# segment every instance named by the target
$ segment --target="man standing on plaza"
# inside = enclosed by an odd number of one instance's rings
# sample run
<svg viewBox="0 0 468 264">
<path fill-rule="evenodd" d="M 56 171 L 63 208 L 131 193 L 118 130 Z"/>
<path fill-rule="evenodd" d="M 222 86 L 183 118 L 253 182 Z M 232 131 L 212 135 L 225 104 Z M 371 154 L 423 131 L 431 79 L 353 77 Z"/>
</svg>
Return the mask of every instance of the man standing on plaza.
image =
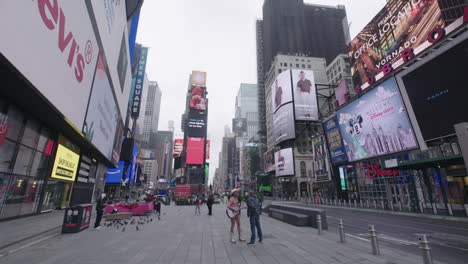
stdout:
<svg viewBox="0 0 468 264">
<path fill-rule="evenodd" d="M 261 208 L 260 203 L 254 191 L 249 191 L 249 196 L 247 200 L 247 215 L 250 219 L 251 233 L 251 237 L 250 242 L 247 243 L 250 244 L 254 244 L 256 236 L 255 235 L 255 230 L 257 230 L 259 240 L 260 244 L 263 240 L 263 236 L 260 222 L 260 218 Z"/>
</svg>

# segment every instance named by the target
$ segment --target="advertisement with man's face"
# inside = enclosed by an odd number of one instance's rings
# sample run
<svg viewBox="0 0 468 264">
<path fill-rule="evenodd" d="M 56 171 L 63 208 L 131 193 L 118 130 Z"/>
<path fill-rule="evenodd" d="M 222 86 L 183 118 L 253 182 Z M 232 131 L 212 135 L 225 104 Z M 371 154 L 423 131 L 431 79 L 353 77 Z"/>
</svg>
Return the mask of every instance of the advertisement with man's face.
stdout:
<svg viewBox="0 0 468 264">
<path fill-rule="evenodd" d="M 233 132 L 236 133 L 242 133 L 247 131 L 247 118 L 234 118 L 232 121 Z"/>
<path fill-rule="evenodd" d="M 203 138 L 188 137 L 187 140 L 186 162 L 186 164 L 195 165 L 202 165 L 204 162 L 204 157 L 205 139 Z"/>
<path fill-rule="evenodd" d="M 0 47 L 0 53 L 20 71 L 29 82 L 77 128 L 82 128 L 99 52 L 99 48 L 85 2 L 81 1 L 60 1 L 43 0 L 39 1 L 1 1 L 0 16 L 0 33 L 2 40 Z"/>
<path fill-rule="evenodd" d="M 349 48 L 349 55 L 351 60 L 353 80 L 356 85 L 361 85 L 366 83 L 369 76 L 374 76 L 381 72 L 384 65 L 388 63 L 394 63 L 400 59 L 403 51 L 409 48 L 414 49 L 417 54 L 419 51 L 420 47 L 432 45 L 427 40 L 429 33 L 437 26 L 444 27 L 445 24 L 442 18 L 437 0 L 410 0 L 406 1 L 396 0 L 390 0 L 386 5 L 374 18 L 351 42 Z"/>
<path fill-rule="evenodd" d="M 283 106 L 276 111 L 273 115 L 273 137 L 275 145 L 286 140 L 290 139 L 295 138 L 295 127 L 294 112 L 293 105 L 294 104 L 290 103 Z"/>
<path fill-rule="evenodd" d="M 318 107 L 316 89 L 313 71 L 299 70 L 294 70 L 293 68 L 292 73 L 294 96 L 294 104 L 295 110 L 296 120 L 310 121 L 314 121 L 318 120 Z"/>
<path fill-rule="evenodd" d="M 294 163 L 293 150 L 292 148 L 288 148 L 286 149 L 282 149 L 276 152 L 275 153 L 275 170 L 276 176 L 291 176 L 295 174 Z"/>
<path fill-rule="evenodd" d="M 284 71 L 278 75 L 272 85 L 271 89 L 272 107 L 272 111 L 273 113 L 277 111 L 279 107 L 283 105 L 292 101 L 293 100 L 292 96 L 291 79 L 290 70 L 286 70 L 288 71 Z"/>
<path fill-rule="evenodd" d="M 313 139 L 312 138 L 313 156 L 314 171 L 315 177 L 317 182 L 321 182 L 330 180 L 330 168 L 328 160 L 327 152 L 326 147 L 325 138 L 324 136 L 320 136 Z"/>
<path fill-rule="evenodd" d="M 198 110 L 206 110 L 206 91 L 205 87 L 199 86 L 192 86 L 192 88 L 190 98 L 190 108 Z"/>
<path fill-rule="evenodd" d="M 403 104 L 395 79 L 391 78 L 381 84 L 346 106 L 337 112 L 341 133 L 349 161 L 354 161 L 404 151 L 418 147 L 411 124 L 407 115 L 405 106 Z"/>
<path fill-rule="evenodd" d="M 86 138 L 98 148 L 109 160 L 113 161 L 113 150 L 117 125 L 120 120 L 120 114 L 118 110 L 106 72 L 106 71 L 102 57 L 99 57 L 91 95 L 83 131 Z M 117 163 L 118 160 L 114 161 Z"/>
<path fill-rule="evenodd" d="M 333 116 L 332 118 L 328 120 L 323 123 L 324 132 L 325 132 L 329 150 L 330 156 L 332 163 L 339 163 L 347 161 L 347 156 L 345 148 L 343 144 L 342 136 L 341 135 L 337 117 Z"/>
</svg>

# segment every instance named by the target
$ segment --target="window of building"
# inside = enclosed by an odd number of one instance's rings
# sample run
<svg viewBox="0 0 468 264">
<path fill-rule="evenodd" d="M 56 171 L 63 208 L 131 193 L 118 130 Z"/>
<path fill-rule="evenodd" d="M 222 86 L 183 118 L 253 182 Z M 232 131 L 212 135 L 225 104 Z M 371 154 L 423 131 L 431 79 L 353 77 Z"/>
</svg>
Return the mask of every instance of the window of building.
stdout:
<svg viewBox="0 0 468 264">
<path fill-rule="evenodd" d="M 308 65 L 308 69 L 311 69 L 311 65 Z"/>
<path fill-rule="evenodd" d="M 300 67 L 299 64 L 296 64 L 296 67 L 299 68 Z"/>
<path fill-rule="evenodd" d="M 290 67 L 292 67 L 292 63 L 290 63 Z"/>
<path fill-rule="evenodd" d="M 307 173 L 306 165 L 305 161 L 301 161 L 300 164 L 301 177 L 307 177 L 306 173 Z"/>
<path fill-rule="evenodd" d="M 302 68 L 305 69 L 305 64 L 302 64 Z"/>
<path fill-rule="evenodd" d="M 278 69 L 278 73 L 281 73 L 283 71 L 280 69 Z"/>
</svg>

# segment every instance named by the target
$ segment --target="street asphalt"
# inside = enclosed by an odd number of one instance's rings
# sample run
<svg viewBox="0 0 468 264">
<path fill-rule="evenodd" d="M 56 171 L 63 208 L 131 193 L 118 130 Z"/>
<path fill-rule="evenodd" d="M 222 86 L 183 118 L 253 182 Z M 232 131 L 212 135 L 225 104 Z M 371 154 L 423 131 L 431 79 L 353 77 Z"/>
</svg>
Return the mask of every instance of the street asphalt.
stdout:
<svg viewBox="0 0 468 264">
<path fill-rule="evenodd" d="M 350 239 L 355 239 L 365 241 L 369 239 L 368 230 L 368 224 L 374 224 L 377 231 L 382 245 L 403 251 L 419 255 L 421 251 L 419 247 L 418 238 L 420 234 L 426 234 L 430 244 L 432 254 L 434 259 L 452 264 L 459 264 L 468 263 L 468 222 L 427 218 L 399 215 L 395 215 L 377 212 L 371 212 L 356 210 L 351 208 L 331 207 L 327 206 L 322 208 L 326 210 L 330 230 L 337 230 L 339 219 L 343 219 L 345 227 L 345 231 Z M 300 203 L 292 202 L 284 202 L 298 205 Z"/>
</svg>

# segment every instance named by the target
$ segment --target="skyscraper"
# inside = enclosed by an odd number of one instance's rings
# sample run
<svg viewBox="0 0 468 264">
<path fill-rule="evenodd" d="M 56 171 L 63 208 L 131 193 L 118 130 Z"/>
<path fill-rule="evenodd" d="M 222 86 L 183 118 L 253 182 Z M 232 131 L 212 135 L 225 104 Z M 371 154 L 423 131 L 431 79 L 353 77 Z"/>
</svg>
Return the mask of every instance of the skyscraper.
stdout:
<svg viewBox="0 0 468 264">
<path fill-rule="evenodd" d="M 153 146 L 148 146 L 150 139 L 150 134 L 158 131 L 158 128 L 160 109 L 162 93 L 159 87 L 157 82 L 153 81 L 149 81 L 148 90 L 145 110 L 144 115 L 144 120 L 142 132 L 142 140 L 143 146 L 148 147 L 155 147 Z"/>
<path fill-rule="evenodd" d="M 249 84 L 241 83 L 236 99 L 235 114 L 235 118 L 246 118 L 247 120 L 246 132 L 244 136 L 248 137 L 250 139 L 258 139 L 259 124 L 258 119 L 258 93 L 257 95 L 258 86 L 255 84 Z"/>
</svg>

